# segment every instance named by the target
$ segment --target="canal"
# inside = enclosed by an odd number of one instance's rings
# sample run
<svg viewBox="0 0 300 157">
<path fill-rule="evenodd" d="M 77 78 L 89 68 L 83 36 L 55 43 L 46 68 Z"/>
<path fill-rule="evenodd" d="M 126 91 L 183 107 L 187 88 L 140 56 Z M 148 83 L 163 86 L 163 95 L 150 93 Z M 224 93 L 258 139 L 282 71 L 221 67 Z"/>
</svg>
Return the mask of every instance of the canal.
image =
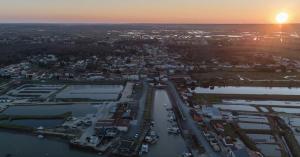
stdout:
<svg viewBox="0 0 300 157">
<path fill-rule="evenodd" d="M 155 93 L 153 112 L 153 119 L 155 123 L 154 128 L 154 129 L 159 136 L 159 141 L 155 144 L 149 147 L 149 153 L 143 156 L 150 157 L 176 157 L 187 151 L 187 148 L 185 142 L 181 136 L 179 135 L 174 135 L 168 134 L 168 128 L 172 126 L 171 122 L 168 121 L 168 117 L 169 111 L 167 111 L 167 109 L 172 107 L 170 99 L 166 91 L 164 90 L 156 90 Z"/>
</svg>

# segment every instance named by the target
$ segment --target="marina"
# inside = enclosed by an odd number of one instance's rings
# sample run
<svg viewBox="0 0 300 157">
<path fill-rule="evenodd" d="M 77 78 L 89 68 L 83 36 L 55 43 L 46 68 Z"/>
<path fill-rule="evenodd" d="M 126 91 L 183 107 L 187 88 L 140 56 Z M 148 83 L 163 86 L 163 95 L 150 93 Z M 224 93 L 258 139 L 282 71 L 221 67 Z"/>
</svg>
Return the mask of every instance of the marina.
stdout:
<svg viewBox="0 0 300 157">
<path fill-rule="evenodd" d="M 187 148 L 185 143 L 183 139 L 179 133 L 179 135 L 169 134 L 168 132 L 168 128 L 172 127 L 177 122 L 169 122 L 169 116 L 168 116 L 170 112 L 166 109 L 171 108 L 172 108 L 170 99 L 167 92 L 164 90 L 157 90 L 156 89 L 154 98 L 153 115 L 153 119 L 155 124 L 153 130 L 159 135 L 159 139 L 157 143 L 149 147 L 149 152 L 143 156 L 146 156 L 144 157 L 164 156 L 168 157 L 175 156 L 180 156 L 182 153 L 187 152 Z"/>
</svg>

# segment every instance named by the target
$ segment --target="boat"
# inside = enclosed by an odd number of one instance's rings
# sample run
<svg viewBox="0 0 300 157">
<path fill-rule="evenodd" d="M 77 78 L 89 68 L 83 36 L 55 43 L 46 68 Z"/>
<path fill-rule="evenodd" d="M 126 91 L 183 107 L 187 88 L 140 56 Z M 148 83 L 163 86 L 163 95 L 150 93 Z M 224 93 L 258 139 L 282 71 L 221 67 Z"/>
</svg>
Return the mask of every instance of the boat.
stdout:
<svg viewBox="0 0 300 157">
<path fill-rule="evenodd" d="M 43 135 L 39 135 L 37 136 L 39 139 L 43 139 L 45 137 Z"/>
<path fill-rule="evenodd" d="M 149 149 L 148 145 L 146 144 L 142 144 L 141 151 L 142 155 L 144 153 L 148 153 Z"/>
<path fill-rule="evenodd" d="M 179 134 L 180 132 L 179 128 L 177 127 L 172 127 L 168 128 L 168 133 L 171 134 Z"/>
<path fill-rule="evenodd" d="M 101 152 L 99 152 L 98 155 L 101 156 L 104 154 Z"/>
<path fill-rule="evenodd" d="M 212 144 L 212 147 L 215 152 L 220 152 L 221 150 L 220 146 L 218 144 L 214 144 L 213 146 Z"/>
<path fill-rule="evenodd" d="M 146 136 L 145 139 L 146 142 L 152 144 L 153 144 L 157 143 L 158 139 L 158 137 L 156 137 Z"/>
<path fill-rule="evenodd" d="M 183 152 L 181 156 L 184 157 L 192 157 L 192 154 L 188 152 L 184 152 L 184 154 Z"/>
<path fill-rule="evenodd" d="M 150 140 L 150 144 L 156 144 L 158 142 L 158 138 L 153 138 L 151 142 Z"/>
<path fill-rule="evenodd" d="M 171 122 L 175 121 L 175 117 L 171 116 L 170 115 L 168 121 Z"/>
</svg>

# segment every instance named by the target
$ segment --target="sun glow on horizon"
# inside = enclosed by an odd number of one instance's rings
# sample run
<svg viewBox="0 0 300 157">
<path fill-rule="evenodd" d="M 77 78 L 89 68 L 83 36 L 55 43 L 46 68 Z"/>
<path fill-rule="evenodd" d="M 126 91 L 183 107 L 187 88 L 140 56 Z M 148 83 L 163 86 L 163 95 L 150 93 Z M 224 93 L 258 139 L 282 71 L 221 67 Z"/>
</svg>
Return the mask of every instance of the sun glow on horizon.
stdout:
<svg viewBox="0 0 300 157">
<path fill-rule="evenodd" d="M 287 23 L 289 18 L 289 14 L 285 12 L 281 12 L 277 14 L 276 18 L 276 22 L 279 24 L 283 24 Z"/>
</svg>

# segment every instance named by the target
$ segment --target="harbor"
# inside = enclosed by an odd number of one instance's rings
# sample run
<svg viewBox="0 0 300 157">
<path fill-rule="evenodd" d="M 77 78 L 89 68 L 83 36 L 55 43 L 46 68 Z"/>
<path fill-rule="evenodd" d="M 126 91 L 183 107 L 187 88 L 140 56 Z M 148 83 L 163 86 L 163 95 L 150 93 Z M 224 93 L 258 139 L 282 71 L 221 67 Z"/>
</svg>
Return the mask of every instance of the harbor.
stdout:
<svg viewBox="0 0 300 157">
<path fill-rule="evenodd" d="M 155 126 L 154 124 L 153 130 L 159 135 L 159 139 L 158 142 L 153 145 L 152 144 L 149 148 L 149 152 L 143 156 L 146 156 L 144 157 L 163 156 L 179 156 L 184 153 L 188 151 L 185 142 L 180 133 L 181 132 L 173 131 L 171 131 L 176 129 L 171 129 L 173 128 L 178 128 L 176 118 L 173 112 L 171 101 L 166 90 L 160 89 L 159 89 L 155 91 L 154 101 L 153 112 L 153 119 Z"/>
</svg>

